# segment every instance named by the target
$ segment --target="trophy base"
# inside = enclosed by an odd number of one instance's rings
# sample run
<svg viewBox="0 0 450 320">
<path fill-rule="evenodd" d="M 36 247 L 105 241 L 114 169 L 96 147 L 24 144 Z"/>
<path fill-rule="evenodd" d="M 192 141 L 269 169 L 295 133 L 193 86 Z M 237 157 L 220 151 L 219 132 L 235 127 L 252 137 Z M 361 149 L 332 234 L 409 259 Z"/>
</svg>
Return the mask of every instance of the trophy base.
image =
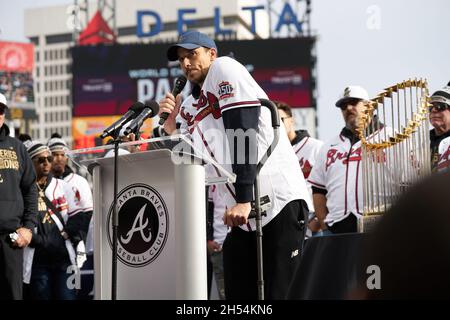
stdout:
<svg viewBox="0 0 450 320">
<path fill-rule="evenodd" d="M 371 232 L 374 228 L 376 225 L 378 221 L 382 216 L 381 214 L 378 214 L 374 215 L 363 215 L 359 220 L 358 218 L 358 223 L 357 228 L 359 233 L 364 233 Z"/>
</svg>

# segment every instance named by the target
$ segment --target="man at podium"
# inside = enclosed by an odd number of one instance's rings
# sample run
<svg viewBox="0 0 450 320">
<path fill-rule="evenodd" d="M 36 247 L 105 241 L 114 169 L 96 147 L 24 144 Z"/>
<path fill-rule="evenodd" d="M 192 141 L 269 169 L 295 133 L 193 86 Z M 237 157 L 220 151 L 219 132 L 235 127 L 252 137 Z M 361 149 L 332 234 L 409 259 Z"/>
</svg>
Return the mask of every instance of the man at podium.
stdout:
<svg viewBox="0 0 450 320">
<path fill-rule="evenodd" d="M 254 198 L 253 187 L 256 175 L 257 164 L 274 138 L 270 110 L 261 107 L 259 99 L 268 97 L 242 64 L 227 56 L 219 57 L 215 42 L 206 35 L 197 31 L 189 31 L 180 36 L 179 41 L 168 49 L 167 56 L 170 61 L 178 60 L 183 72 L 191 83 L 193 89 L 191 95 L 182 103 L 180 94 L 175 97 L 169 92 L 160 103 L 160 114 L 167 112 L 168 116 L 164 126 L 165 132 L 171 133 L 177 130 L 175 118 L 180 113 L 181 123 L 180 132 L 188 135 L 195 145 L 203 147 L 217 162 L 236 175 L 236 183 L 219 186 L 217 191 L 226 208 L 223 220 L 231 229 L 228 234 L 223 247 L 224 256 L 225 289 L 227 299 L 258 299 L 255 221 L 248 218 Z M 261 196 L 269 196 L 271 204 L 262 221 L 264 236 L 263 240 L 265 292 L 266 299 L 284 299 L 294 271 L 300 260 L 300 252 L 304 235 L 303 221 L 312 205 L 300 167 L 282 126 L 279 142 L 260 172 Z"/>
</svg>

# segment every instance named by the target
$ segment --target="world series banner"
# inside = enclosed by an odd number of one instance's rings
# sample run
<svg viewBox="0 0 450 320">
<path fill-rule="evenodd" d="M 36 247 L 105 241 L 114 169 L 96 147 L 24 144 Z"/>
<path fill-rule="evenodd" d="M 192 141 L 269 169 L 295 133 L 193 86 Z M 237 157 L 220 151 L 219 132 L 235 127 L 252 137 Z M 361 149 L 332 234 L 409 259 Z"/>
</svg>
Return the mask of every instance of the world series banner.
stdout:
<svg viewBox="0 0 450 320">
<path fill-rule="evenodd" d="M 167 62 L 166 53 L 169 44 L 130 44 L 128 45 L 117 45 L 81 46 L 72 48 L 73 66 L 73 116 L 75 120 L 79 117 L 91 117 L 120 115 L 124 114 L 135 101 L 145 102 L 151 100 L 160 101 L 173 86 L 175 79 L 182 74 L 178 62 Z M 312 97 L 313 88 L 311 78 L 312 63 L 311 50 L 314 43 L 314 38 L 287 38 L 283 39 L 226 41 L 216 41 L 220 56 L 229 55 L 244 65 L 268 95 L 271 100 L 283 101 L 295 108 L 306 108 L 315 107 Z M 186 97 L 190 92 L 189 83 L 183 92 Z"/>
</svg>

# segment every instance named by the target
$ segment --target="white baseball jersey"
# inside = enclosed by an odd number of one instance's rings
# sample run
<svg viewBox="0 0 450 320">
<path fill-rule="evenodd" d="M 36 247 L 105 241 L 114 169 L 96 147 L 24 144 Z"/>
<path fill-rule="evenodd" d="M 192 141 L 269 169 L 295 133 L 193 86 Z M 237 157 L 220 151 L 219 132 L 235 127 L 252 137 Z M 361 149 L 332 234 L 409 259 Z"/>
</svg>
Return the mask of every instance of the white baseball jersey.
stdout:
<svg viewBox="0 0 450 320">
<path fill-rule="evenodd" d="M 326 197 L 327 201 L 326 204 L 329 212 L 324 221 L 331 226 L 335 223 L 344 220 L 352 213 L 358 218 L 363 214 L 363 196 L 362 175 L 361 142 L 359 141 L 352 145 L 350 139 L 341 134 L 325 144 L 320 150 L 313 168 L 308 180 L 312 185 L 318 188 L 327 190 Z M 385 176 L 381 181 L 391 184 L 401 180 L 401 172 L 390 169 L 385 166 L 385 170 L 372 173 L 375 175 L 382 171 Z M 384 163 L 394 163 L 391 161 L 387 162 L 385 154 L 376 161 L 381 161 Z M 378 197 L 384 196 L 388 202 L 388 195 L 380 189 Z M 376 137 L 383 137 L 385 128 L 376 133 L 380 133 Z M 386 128 L 387 133 L 393 132 L 391 128 Z"/>
<path fill-rule="evenodd" d="M 311 137 L 305 137 L 292 146 L 296 155 L 298 159 L 299 164 L 302 171 L 307 184 L 308 190 L 312 197 L 311 183 L 307 181 L 312 169 L 316 162 L 316 158 L 318 154 L 320 149 L 323 145 L 322 141 L 315 139 Z M 314 210 L 311 207 L 310 210 Z"/>
<path fill-rule="evenodd" d="M 226 210 L 225 204 L 219 196 L 216 185 L 211 185 L 209 188 L 209 200 L 213 202 L 214 206 L 213 223 L 213 240 L 221 246 L 222 246 L 224 242 L 228 232 L 228 226 L 224 224 L 223 219 L 224 214 Z"/>
<path fill-rule="evenodd" d="M 437 171 L 443 171 L 447 170 L 450 166 L 450 137 L 447 137 L 442 140 L 439 144 L 438 150 L 439 154 L 439 157 L 437 165 Z"/>
<path fill-rule="evenodd" d="M 188 132 L 196 148 L 200 149 L 209 154 L 228 171 L 232 172 L 231 160 L 228 141 L 221 114 L 230 109 L 260 106 L 259 98 L 268 98 L 265 93 L 251 76 L 244 66 L 229 57 L 219 57 L 211 64 L 208 74 L 204 82 L 198 99 L 190 98 L 183 102 L 180 111 L 182 119 L 181 132 Z M 288 203 L 297 199 L 304 199 L 311 209 L 311 202 L 304 179 L 299 168 L 297 160 L 283 127 L 280 133 L 280 139 L 277 146 L 263 167 L 259 176 L 261 189 L 260 196 L 268 195 L 271 201 L 271 207 L 262 221 L 263 226 L 273 219 L 283 208 Z M 258 125 L 259 129 L 257 133 L 258 161 L 262 158 L 273 139 L 273 132 L 270 111 L 263 106 L 260 113 Z M 234 187 L 231 183 L 224 185 L 218 185 L 217 191 L 219 196 L 223 199 L 226 208 L 230 208 L 236 204 Z M 240 227 L 246 231 L 255 230 L 255 219 L 250 219 L 249 224 Z M 215 172 L 220 177 L 221 172 Z"/>
<path fill-rule="evenodd" d="M 69 216 L 73 216 L 80 212 L 93 211 L 93 204 L 92 193 L 88 181 L 83 177 L 75 173 L 71 173 L 65 177 L 64 176 L 64 180 L 67 184 L 66 191 L 67 198 L 69 205 L 70 210 L 69 212 Z"/>
</svg>

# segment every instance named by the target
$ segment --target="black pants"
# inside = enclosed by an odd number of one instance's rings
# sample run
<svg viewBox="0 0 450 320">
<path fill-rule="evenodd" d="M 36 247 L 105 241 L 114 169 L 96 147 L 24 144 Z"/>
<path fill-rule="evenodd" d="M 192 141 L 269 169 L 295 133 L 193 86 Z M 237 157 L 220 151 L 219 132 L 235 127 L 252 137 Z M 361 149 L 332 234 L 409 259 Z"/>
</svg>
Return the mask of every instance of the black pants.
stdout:
<svg viewBox="0 0 450 320">
<path fill-rule="evenodd" d="M 9 234 L 0 234 L 0 300 L 21 300 L 22 298 L 23 261 L 23 249 L 12 247 L 9 238 Z"/>
<path fill-rule="evenodd" d="M 301 200 L 289 202 L 278 215 L 263 228 L 263 261 L 265 288 L 265 299 L 285 299 L 293 275 L 300 261 L 301 252 L 304 239 L 307 212 Z M 223 248 L 225 295 L 227 299 L 258 299 L 256 233 L 244 231 L 238 227 L 234 227 L 225 240 Z"/>
<path fill-rule="evenodd" d="M 353 233 L 357 232 L 357 219 L 355 215 L 351 213 L 348 217 L 343 220 L 333 224 L 333 226 L 328 226 L 328 228 L 331 232 L 335 234 L 346 233 Z"/>
</svg>

